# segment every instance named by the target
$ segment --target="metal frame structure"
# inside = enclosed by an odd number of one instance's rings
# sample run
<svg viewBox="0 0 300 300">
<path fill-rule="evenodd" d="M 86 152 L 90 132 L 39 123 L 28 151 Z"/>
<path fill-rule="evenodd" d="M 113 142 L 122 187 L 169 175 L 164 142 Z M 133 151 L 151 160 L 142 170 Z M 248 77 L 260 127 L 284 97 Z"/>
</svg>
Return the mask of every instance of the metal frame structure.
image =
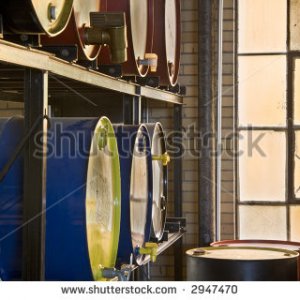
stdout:
<svg viewBox="0 0 300 300">
<path fill-rule="evenodd" d="M 1 100 L 14 101 L 21 101 L 24 97 L 25 111 L 25 128 L 27 132 L 32 131 L 25 149 L 25 156 L 23 218 L 24 223 L 23 232 L 23 280 L 44 280 L 45 225 L 46 185 L 46 154 L 47 140 L 46 135 L 47 131 L 49 78 L 54 76 L 63 82 L 69 82 L 75 90 L 79 84 L 86 91 L 97 88 L 123 95 L 123 121 L 127 124 L 137 124 L 141 122 L 143 114 L 143 98 L 151 99 L 171 103 L 176 106 L 175 123 L 180 129 L 182 96 L 170 92 L 117 79 L 87 68 L 62 60 L 49 53 L 18 45 L 0 39 L 0 67 L 5 65 L 5 71 L 11 69 L 13 73 L 17 71 L 17 79 L 6 89 L 0 88 Z M 173 176 L 175 184 L 178 190 L 176 194 L 175 209 L 177 216 L 181 214 L 180 204 L 182 199 L 181 182 L 181 159 L 177 158 L 174 163 L 177 176 Z M 159 254 L 178 241 L 183 236 L 183 230 L 169 235 L 169 241 L 161 243 L 158 250 Z M 34 155 L 36 148 L 33 137 L 36 132 L 43 133 L 43 158 L 38 158 Z M 16 89 L 19 93 L 10 93 Z M 68 81 L 73 79 L 73 85 Z M 18 72 L 21 68 L 21 75 Z"/>
</svg>

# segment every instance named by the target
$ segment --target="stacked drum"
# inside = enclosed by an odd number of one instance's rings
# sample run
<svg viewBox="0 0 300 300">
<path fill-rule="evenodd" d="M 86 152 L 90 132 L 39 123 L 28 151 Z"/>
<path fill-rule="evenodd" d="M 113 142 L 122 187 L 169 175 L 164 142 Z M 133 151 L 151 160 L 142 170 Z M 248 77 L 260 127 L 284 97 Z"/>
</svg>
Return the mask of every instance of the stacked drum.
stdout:
<svg viewBox="0 0 300 300">
<path fill-rule="evenodd" d="M 61 57 L 67 57 L 68 51 L 66 47 L 73 46 L 78 48 L 78 61 L 97 61 L 99 65 L 122 64 L 122 76 L 137 76 L 141 77 L 150 76 L 159 78 L 159 85 L 165 87 L 177 85 L 180 60 L 181 29 L 180 22 L 180 0 L 85 0 L 61 0 L 53 2 L 47 1 L 27 0 L 23 1 L 13 0 L 0 4 L 0 13 L 3 17 L 4 23 L 5 38 L 12 34 L 20 36 L 20 41 L 26 42 L 25 35 L 41 35 L 40 43 L 49 51 L 61 53 Z"/>
<path fill-rule="evenodd" d="M 130 263 L 132 257 L 136 264 L 142 264 L 154 245 L 149 242 L 151 236 L 159 240 L 163 233 L 166 215 L 167 179 L 167 169 L 168 157 L 163 129 L 159 123 L 138 126 L 124 125 L 112 125 L 105 116 L 99 119 L 59 118 L 51 119 L 51 127 L 48 134 L 46 217 L 45 280 L 103 280 L 103 269 Z M 22 267 L 22 205 L 23 183 L 23 157 L 19 157 L 0 184 L 0 280 L 20 280 Z M 8 119 L 0 119 L 0 143 L 1 149 L 0 168 L 1 170 L 22 139 L 24 130 L 24 119 L 19 116 Z"/>
<path fill-rule="evenodd" d="M 59 0 L 55 1 L 55 6 L 51 1 L 29 0 L 20 1 L 18 0 L 12 0 L 10 1 L 1 1 L 0 6 L 0 13 L 3 17 L 4 27 L 5 31 L 9 31 L 16 34 L 39 34 L 43 33 L 49 36 L 55 36 L 61 33 L 66 27 L 70 18 L 73 6 L 73 0 Z"/>
<path fill-rule="evenodd" d="M 163 236 L 165 225 L 167 212 L 168 186 L 168 164 L 170 160 L 169 156 L 167 152 L 166 140 L 163 128 L 159 122 L 154 124 L 147 124 L 147 128 L 150 135 L 151 143 L 152 166 L 153 176 L 153 190 L 152 194 L 153 198 L 152 211 L 152 217 L 151 236 L 152 240 L 157 241 L 161 240 Z"/>
<path fill-rule="evenodd" d="M 121 199 L 120 170 L 117 143 L 112 126 L 107 118 L 99 119 L 52 119 L 48 142 L 46 224 L 45 275 L 46 280 L 96 280 L 101 279 L 101 267 L 114 267 L 117 255 L 120 225 Z M 0 201 L 0 218 L 1 222 L 0 231 L 1 240 L 0 245 L 0 276 L 2 280 L 20 280 L 22 263 L 22 201 L 23 179 L 23 160 L 20 156 L 14 164 L 0 185 L 1 196 Z M 1 169 L 22 138 L 24 123 L 23 118 L 11 118 L 2 123 L 0 167 Z"/>
</svg>

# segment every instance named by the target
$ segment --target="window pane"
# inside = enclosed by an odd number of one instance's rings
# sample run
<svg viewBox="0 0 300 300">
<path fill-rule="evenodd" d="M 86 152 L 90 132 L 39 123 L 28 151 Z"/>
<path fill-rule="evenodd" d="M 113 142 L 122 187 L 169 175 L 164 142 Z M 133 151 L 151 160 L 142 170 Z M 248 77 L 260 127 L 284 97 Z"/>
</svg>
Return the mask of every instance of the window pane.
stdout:
<svg viewBox="0 0 300 300">
<path fill-rule="evenodd" d="M 245 126 L 249 125 L 258 126 L 286 126 L 286 76 L 287 72 L 286 65 L 286 57 L 282 55 L 274 56 L 261 56 L 239 57 L 239 76 L 238 80 L 239 98 L 239 126 Z"/>
<path fill-rule="evenodd" d="M 241 131 L 239 138 L 239 181 L 240 201 L 285 201 L 285 184 L 286 162 L 286 140 L 285 133 L 270 131 Z"/>
<path fill-rule="evenodd" d="M 286 212 L 286 207 L 276 206 L 239 206 L 239 239 L 264 239 L 287 240 Z"/>
<path fill-rule="evenodd" d="M 300 198 L 300 131 L 296 131 L 298 132 L 295 132 L 295 161 L 294 176 L 294 180 L 295 196 L 298 198 Z"/>
<path fill-rule="evenodd" d="M 300 1 L 298 0 L 291 0 L 290 3 L 290 46 L 291 50 L 300 50 L 300 25 L 299 27 L 300 21 Z"/>
<path fill-rule="evenodd" d="M 296 125 L 300 125 L 300 59 L 296 59 L 295 62 L 294 81 L 294 122 Z"/>
<path fill-rule="evenodd" d="M 291 229 L 290 227 L 291 240 L 294 241 L 300 241 L 300 206 L 293 206 L 291 207 L 290 208 L 290 223 Z"/>
<path fill-rule="evenodd" d="M 282 52 L 286 51 L 287 31 L 287 0 L 239 0 L 238 4 L 239 8 L 238 14 L 239 16 L 239 50 L 240 53 L 269 52 Z"/>
</svg>

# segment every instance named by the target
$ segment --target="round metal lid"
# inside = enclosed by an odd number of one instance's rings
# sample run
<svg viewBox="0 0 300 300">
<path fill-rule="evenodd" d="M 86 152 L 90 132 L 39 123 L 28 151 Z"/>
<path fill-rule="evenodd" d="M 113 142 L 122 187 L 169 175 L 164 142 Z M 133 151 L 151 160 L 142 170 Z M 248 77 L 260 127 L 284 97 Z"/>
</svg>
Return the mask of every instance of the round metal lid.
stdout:
<svg viewBox="0 0 300 300">
<path fill-rule="evenodd" d="M 117 143 L 112 125 L 106 117 L 102 117 L 97 124 L 91 146 L 88 166 L 86 196 L 86 216 L 88 248 L 91 267 L 93 274 L 94 280 L 101 280 L 101 267 L 105 267 L 109 268 L 114 267 L 117 255 L 118 244 L 120 228 L 121 200 L 121 185 L 119 157 Z"/>
<path fill-rule="evenodd" d="M 163 233 L 165 220 L 166 216 L 166 197 L 164 172 L 165 172 L 163 164 L 161 160 L 156 160 L 152 159 L 153 179 L 153 194 L 152 217 L 152 226 L 153 232 L 156 238 L 160 239 Z M 152 156 L 161 156 L 166 152 L 166 148 L 163 130 L 160 124 L 156 123 L 154 128 L 152 140 L 151 151 Z"/>
<path fill-rule="evenodd" d="M 144 59 L 147 47 L 148 20 L 148 0 L 130 0 L 130 13 L 131 31 L 133 46 L 134 54 L 137 61 L 140 59 Z M 143 66 L 138 67 L 143 69 Z"/>
<path fill-rule="evenodd" d="M 130 196 L 130 218 L 131 234 L 133 250 L 144 246 L 145 238 L 145 228 L 147 224 L 148 214 L 149 189 L 148 184 L 148 173 L 147 152 L 146 139 L 141 127 L 140 127 L 137 134 L 134 147 L 133 154 L 131 169 Z"/>
<path fill-rule="evenodd" d="M 267 248 L 270 247 L 275 248 L 279 248 L 297 251 L 300 251 L 300 243 L 294 242 L 275 240 L 223 240 L 225 241 L 220 241 L 212 243 L 211 246 L 216 247 L 221 247 L 231 246 L 238 247 L 244 247 L 246 246 Z"/>
<path fill-rule="evenodd" d="M 91 60 L 95 59 L 98 55 L 100 50 L 100 45 L 86 45 L 84 40 L 83 33 L 85 27 L 89 27 L 90 25 L 90 12 L 100 12 L 101 10 L 101 0 L 74 0 L 73 9 L 74 17 L 75 21 L 78 31 L 78 37 L 83 51 L 87 58 Z"/>
<path fill-rule="evenodd" d="M 176 64 L 177 46 L 177 13 L 177 9 L 176 0 L 166 0 L 165 3 L 166 8 L 165 9 L 165 35 L 166 51 L 167 61 L 169 68 L 169 73 L 172 68 L 175 71 L 174 69 Z"/>
<path fill-rule="evenodd" d="M 185 253 L 188 255 L 194 257 L 209 259 L 235 260 L 245 260 L 249 261 L 253 260 L 274 260 L 292 258 L 300 256 L 296 251 L 287 250 L 283 249 L 270 248 L 248 247 L 208 247 L 206 248 L 197 248 L 189 250 Z"/>
<path fill-rule="evenodd" d="M 32 6 L 39 22 L 44 31 L 50 36 L 54 36 L 57 35 L 63 31 L 68 23 L 71 13 L 73 4 L 73 0 L 53 0 L 49 1 L 31 0 Z"/>
</svg>

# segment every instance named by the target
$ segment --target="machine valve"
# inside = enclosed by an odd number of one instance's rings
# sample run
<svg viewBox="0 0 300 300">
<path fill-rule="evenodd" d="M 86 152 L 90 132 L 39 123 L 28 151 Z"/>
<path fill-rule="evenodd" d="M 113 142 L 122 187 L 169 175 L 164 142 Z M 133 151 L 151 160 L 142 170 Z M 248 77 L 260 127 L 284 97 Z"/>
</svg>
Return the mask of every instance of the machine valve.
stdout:
<svg viewBox="0 0 300 300">
<path fill-rule="evenodd" d="M 131 272 L 131 268 L 123 268 L 120 270 L 113 268 L 108 268 L 100 267 L 100 269 L 98 275 L 100 279 L 103 278 L 110 280 L 115 280 L 113 279 L 118 278 L 118 281 L 128 281 L 130 277 Z"/>
<path fill-rule="evenodd" d="M 152 160 L 157 160 L 162 161 L 163 166 L 167 166 L 170 162 L 170 157 L 168 153 L 166 151 L 164 154 L 160 155 L 152 155 Z"/>
<path fill-rule="evenodd" d="M 157 54 L 153 53 L 146 53 L 144 59 L 138 59 L 138 65 L 150 66 L 149 67 L 151 72 L 156 72 L 157 70 L 158 62 L 158 58 Z"/>
<path fill-rule="evenodd" d="M 127 61 L 127 49 L 128 45 L 127 36 L 127 30 L 125 13 L 121 12 L 108 12 L 104 13 L 96 12 L 90 12 L 90 22 L 91 26 L 85 28 L 83 33 L 86 45 L 109 45 L 111 55 L 111 59 L 113 63 L 122 63 Z"/>
<path fill-rule="evenodd" d="M 145 243 L 145 247 L 143 247 L 139 248 L 139 254 L 144 255 L 150 255 L 150 258 L 152 262 L 155 262 L 157 257 L 158 244 L 149 242 L 147 243 Z"/>
</svg>

